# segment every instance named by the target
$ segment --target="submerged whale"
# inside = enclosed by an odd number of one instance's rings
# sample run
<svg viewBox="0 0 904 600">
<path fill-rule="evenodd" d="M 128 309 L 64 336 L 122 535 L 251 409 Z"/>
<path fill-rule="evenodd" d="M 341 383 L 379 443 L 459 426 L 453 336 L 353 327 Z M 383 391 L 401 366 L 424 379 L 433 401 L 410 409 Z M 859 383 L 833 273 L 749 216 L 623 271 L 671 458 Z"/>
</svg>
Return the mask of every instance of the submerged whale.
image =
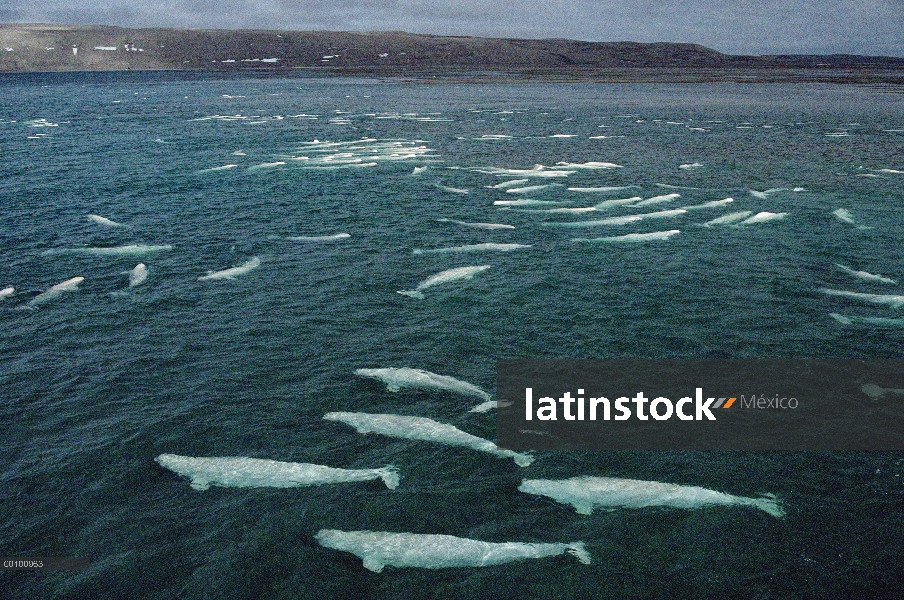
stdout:
<svg viewBox="0 0 904 600">
<path fill-rule="evenodd" d="M 486 186 L 491 189 L 503 189 L 520 186 L 528 182 L 530 179 L 518 179 L 516 180 L 511 180 L 499 183 L 498 185 Z"/>
<path fill-rule="evenodd" d="M 583 193 L 610 193 L 630 189 L 641 188 L 637 185 L 629 185 L 625 186 L 615 186 L 593 187 L 568 187 L 567 190 Z"/>
<path fill-rule="evenodd" d="M 129 278 L 129 287 L 135 287 L 145 282 L 148 276 L 148 272 L 145 263 L 138 263 L 133 269 L 128 272 Z"/>
<path fill-rule="evenodd" d="M 335 483 L 367 481 L 381 479 L 390 490 L 398 486 L 400 478 L 394 466 L 372 469 L 345 469 L 305 463 L 295 463 L 243 457 L 193 457 L 168 454 L 162 454 L 155 459 L 161 466 L 191 479 L 191 487 L 197 490 L 206 490 L 211 485 L 226 487 L 269 487 L 284 488 Z"/>
<path fill-rule="evenodd" d="M 385 566 L 404 567 L 416 567 L 434 569 L 454 567 L 479 567 L 537 558 L 556 556 L 566 553 L 573 555 L 583 564 L 590 564 L 591 558 L 583 542 L 559 543 L 489 542 L 447 535 L 360 531 L 343 531 L 322 529 L 314 537 L 323 547 L 350 552 L 361 558 L 365 569 L 380 573 Z"/>
<path fill-rule="evenodd" d="M 694 210 L 705 209 L 723 206 L 734 202 L 734 199 L 730 197 L 724 199 L 711 201 L 700 204 L 681 207 L 685 210 Z"/>
<path fill-rule="evenodd" d="M 352 236 L 348 233 L 336 233 L 338 234 L 315 236 L 292 236 L 286 237 L 287 240 L 301 242 L 327 242 L 348 239 Z"/>
<path fill-rule="evenodd" d="M 490 394 L 474 385 L 454 378 L 418 369 L 408 368 L 395 368 L 389 367 L 372 369 L 364 368 L 355 370 L 355 375 L 378 379 L 386 384 L 389 391 L 396 392 L 403 388 L 428 389 L 436 389 L 449 391 L 468 396 L 475 396 L 486 401 L 491 399 Z"/>
<path fill-rule="evenodd" d="M 702 224 L 702 226 L 709 227 L 716 225 L 726 225 L 742 221 L 754 213 L 749 210 L 745 210 L 727 214 Z"/>
<path fill-rule="evenodd" d="M 858 271 L 841 264 L 835 263 L 835 266 L 844 272 L 856 278 L 867 281 L 884 283 L 889 284 L 896 284 L 895 280 L 879 275 L 874 274 L 864 271 Z"/>
<path fill-rule="evenodd" d="M 124 227 L 124 225 L 104 217 L 94 214 L 87 215 L 87 219 L 97 224 L 108 227 Z"/>
<path fill-rule="evenodd" d="M 859 324 L 868 325 L 873 325 L 881 327 L 890 327 L 899 328 L 904 327 L 904 318 L 870 317 L 853 316 L 853 315 L 848 316 L 835 313 L 829 313 L 830 317 L 845 325 Z"/>
<path fill-rule="evenodd" d="M 414 290 L 400 290 L 396 293 L 418 299 L 424 299 L 423 290 L 438 285 L 455 281 L 472 279 L 475 275 L 490 268 L 489 264 L 481 266 L 469 266 L 450 269 L 440 272 L 419 283 Z"/>
<path fill-rule="evenodd" d="M 530 193 L 552 188 L 555 187 L 561 187 L 561 184 L 552 183 L 554 184 L 536 185 L 517 188 L 511 188 L 504 190 L 508 193 L 518 194 L 525 193 Z"/>
<path fill-rule="evenodd" d="M 33 298 L 27 305 L 27 307 L 34 307 L 54 299 L 64 293 L 78 290 L 78 285 L 84 281 L 84 277 L 78 276 L 57 284 Z"/>
<path fill-rule="evenodd" d="M 215 272 L 208 272 L 207 275 L 198 277 L 198 281 L 229 279 L 234 279 L 236 276 L 244 274 L 260 266 L 261 262 L 259 258 L 255 257 L 238 266 Z"/>
<path fill-rule="evenodd" d="M 618 206 L 629 205 L 642 200 L 641 196 L 634 196 L 634 197 L 618 199 L 607 200 L 594 205 L 595 209 L 600 211 L 609 209 Z"/>
<path fill-rule="evenodd" d="M 595 507 L 610 508 L 640 508 L 658 506 L 686 509 L 694 509 L 711 505 L 734 505 L 755 507 L 777 517 L 783 517 L 785 513 L 773 496 L 754 498 L 736 496 L 700 487 L 621 478 L 584 476 L 560 480 L 523 480 L 518 489 L 522 492 L 549 497 L 562 504 L 571 504 L 579 514 L 590 514 Z"/>
<path fill-rule="evenodd" d="M 479 251 L 503 251 L 503 252 L 532 247 L 528 245 L 513 243 L 481 243 L 475 244 L 433 249 L 415 249 L 411 252 L 416 255 L 425 254 L 461 253 Z"/>
<path fill-rule="evenodd" d="M 904 306 L 904 295 L 881 294 L 873 294 L 831 289 L 829 288 L 820 288 L 819 291 L 827 295 L 840 296 L 872 303 L 887 305 L 894 309 L 898 309 Z"/>
<path fill-rule="evenodd" d="M 492 442 L 467 433 L 451 425 L 438 422 L 428 418 L 386 414 L 355 413 L 347 412 L 330 412 L 323 416 L 325 420 L 343 422 L 355 428 L 359 433 L 366 434 L 371 432 L 392 437 L 427 441 L 469 448 L 505 458 L 512 458 L 518 466 L 525 467 L 532 463 L 534 459 L 532 456 L 500 448 Z"/>
<path fill-rule="evenodd" d="M 634 233 L 618 236 L 591 238 L 573 238 L 571 242 L 588 243 L 615 243 L 626 242 L 630 243 L 651 241 L 666 240 L 680 233 L 680 230 L 670 230 L 666 231 L 645 233 Z"/>
<path fill-rule="evenodd" d="M 446 218 L 437 218 L 436 222 L 449 222 L 468 227 L 491 230 L 504 229 L 515 229 L 515 226 L 506 224 L 496 223 L 468 222 Z"/>
<path fill-rule="evenodd" d="M 634 207 L 640 207 L 667 202 L 669 202 L 680 197 L 680 193 L 671 193 L 665 195 L 655 196 L 632 205 Z"/>
<path fill-rule="evenodd" d="M 168 251 L 173 249 L 173 245 L 158 245 L 131 244 L 127 245 L 112 247 L 88 247 L 61 249 L 53 249 L 42 252 L 42 255 L 71 254 L 86 254 L 102 256 L 134 256 L 163 251 Z"/>
</svg>

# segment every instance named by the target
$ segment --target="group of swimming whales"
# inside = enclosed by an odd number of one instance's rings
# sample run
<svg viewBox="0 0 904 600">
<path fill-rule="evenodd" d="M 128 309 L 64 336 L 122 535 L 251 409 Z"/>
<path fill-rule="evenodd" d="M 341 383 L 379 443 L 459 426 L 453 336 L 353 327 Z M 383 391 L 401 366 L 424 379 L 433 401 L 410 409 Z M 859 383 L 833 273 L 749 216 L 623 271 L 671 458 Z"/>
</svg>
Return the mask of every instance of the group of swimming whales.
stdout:
<svg viewBox="0 0 904 600">
<path fill-rule="evenodd" d="M 645 199 L 639 196 L 606 200 L 587 207 L 560 207 L 561 201 L 525 199 L 494 201 L 493 205 L 501 208 L 548 214 L 582 214 L 603 212 L 619 207 L 631 209 L 669 203 L 681 197 L 680 193 L 674 192 Z M 614 226 L 678 216 L 693 211 L 725 207 L 733 203 L 731 197 L 678 208 L 590 220 L 540 223 L 544 227 L 583 228 L 602 226 Z M 480 273 L 489 269 L 489 265 L 457 267 L 439 272 L 422 281 L 413 290 L 401 290 L 396 293 L 418 299 L 425 299 L 424 290 L 440 284 L 470 279 Z M 755 214 L 750 210 L 741 210 L 723 215 L 697 225 L 704 227 L 751 225 L 784 219 L 789 213 L 762 211 Z M 894 309 L 904 307 L 904 294 L 875 294 L 825 288 L 819 288 L 821 293 L 890 307 Z M 591 238 L 572 238 L 573 243 L 601 242 L 618 243 L 646 242 L 666 240 L 680 233 L 678 229 Z M 509 251 L 532 247 L 524 244 L 481 243 L 446 248 L 426 249 L 414 249 L 413 254 L 489 251 Z M 532 169 L 477 169 L 478 172 L 501 176 L 564 177 L 574 172 L 560 168 L 548 169 L 539 164 Z M 870 325 L 884 327 L 904 327 L 904 318 L 868 317 L 828 313 L 832 318 L 845 325 Z M 530 179 L 516 179 L 485 187 L 511 193 L 524 193 L 562 186 L 558 184 L 526 185 Z M 895 280 L 882 276 L 836 264 L 840 270 L 862 281 L 896 284 Z M 594 187 L 568 187 L 570 191 L 584 193 L 611 194 L 639 187 L 635 185 Z M 449 222 L 468 227 L 492 230 L 516 228 L 509 224 L 472 222 L 441 218 L 439 222 Z M 873 229 L 857 223 L 850 211 L 841 207 L 832 213 L 839 221 L 863 230 Z M 800 192 L 806 189 L 798 188 L 773 188 L 762 191 L 749 190 L 750 195 L 762 200 L 780 192 Z M 618 168 L 614 163 L 587 163 L 583 165 L 568 163 L 569 167 L 602 168 Z M 680 187 L 656 184 L 672 188 Z"/>
<path fill-rule="evenodd" d="M 365 568 L 380 573 L 386 566 L 431 568 L 490 566 L 528 559 L 570 554 L 583 564 L 590 564 L 591 558 L 583 541 L 556 543 L 514 542 L 490 542 L 447 535 L 322 529 L 313 536 L 323 547 L 349 552 L 361 558 Z M 595 509 L 662 507 L 689 509 L 718 505 L 748 506 L 762 510 L 775 517 L 784 517 L 784 511 L 772 494 L 757 498 L 741 497 L 699 487 L 629 479 L 584 476 L 561 480 L 523 479 L 518 490 L 528 494 L 548 497 L 559 503 L 573 506 L 578 514 L 589 515 Z M 346 469 L 306 463 L 295 463 L 244 457 L 196 457 L 162 454 L 155 459 L 162 466 L 190 479 L 192 488 L 205 491 L 212 485 L 227 487 L 270 487 L 279 488 L 380 480 L 391 490 L 399 487 L 401 476 L 393 465 L 367 469 Z M 467 448 L 503 458 L 512 458 L 518 466 L 527 467 L 534 461 L 534 456 L 500 448 L 492 442 L 467 433 L 454 426 L 427 418 L 388 414 L 329 412 L 322 417 L 328 421 L 346 423 L 362 434 L 373 433 L 389 437 L 425 441 Z M 485 401 L 470 411 L 487 411 L 495 405 L 487 392 L 472 384 L 452 377 L 412 368 L 364 368 L 354 371 L 357 376 L 379 379 L 393 392 L 406 388 L 449 392 Z"/>
<path fill-rule="evenodd" d="M 142 256 L 163 251 L 173 250 L 173 245 L 127 244 L 113 247 L 84 247 L 53 249 L 42 252 L 46 256 L 70 254 L 78 254 L 101 256 Z M 80 284 L 86 279 L 82 276 L 77 276 L 56 284 L 37 295 L 20 308 L 33 309 L 68 292 L 78 291 Z M 257 256 L 238 266 L 216 271 L 210 271 L 205 275 L 198 277 L 199 281 L 230 279 L 248 272 L 260 266 L 261 262 Z M 122 274 L 128 275 L 129 288 L 140 286 L 148 280 L 148 269 L 146 264 L 138 263 L 134 268 Z M 108 227 L 124 228 L 128 226 L 95 214 L 88 214 L 87 219 L 101 226 Z M 0 289 L 0 299 L 15 295 L 15 286 Z M 330 239 L 344 239 L 349 234 L 339 234 L 339 236 L 326 236 Z M 302 238 L 306 240 L 321 240 L 321 238 Z"/>
</svg>

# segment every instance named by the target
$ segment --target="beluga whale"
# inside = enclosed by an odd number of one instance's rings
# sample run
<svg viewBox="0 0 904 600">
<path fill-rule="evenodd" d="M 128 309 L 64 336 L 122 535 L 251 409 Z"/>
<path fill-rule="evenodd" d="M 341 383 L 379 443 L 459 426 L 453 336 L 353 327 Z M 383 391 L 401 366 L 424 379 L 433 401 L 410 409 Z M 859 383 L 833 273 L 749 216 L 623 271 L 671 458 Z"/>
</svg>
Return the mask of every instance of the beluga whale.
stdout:
<svg viewBox="0 0 904 600">
<path fill-rule="evenodd" d="M 84 281 L 84 277 L 78 276 L 59 283 L 53 286 L 32 299 L 26 306 L 28 308 L 33 308 L 54 299 L 67 292 L 77 291 L 79 284 Z"/>
<path fill-rule="evenodd" d="M 533 462 L 534 456 L 500 448 L 492 442 L 467 433 L 451 425 L 438 422 L 428 418 L 386 414 L 355 413 L 347 412 L 331 412 L 324 415 L 325 420 L 345 423 L 353 427 L 361 434 L 376 433 L 391 437 L 427 441 L 468 448 L 504 458 L 512 458 L 518 466 L 525 467 Z"/>
<path fill-rule="evenodd" d="M 140 263 L 128 272 L 129 278 L 129 287 L 137 287 L 146 281 L 148 274 L 147 268 L 144 263 Z"/>
<path fill-rule="evenodd" d="M 382 479 L 387 488 L 394 489 L 398 486 L 400 478 L 394 466 L 370 469 L 344 469 L 306 463 L 297 463 L 242 457 L 193 457 L 170 454 L 162 454 L 155 459 L 161 466 L 191 479 L 191 488 L 198 490 L 206 490 L 212 485 L 224 487 L 253 488 L 266 487 L 285 488 L 349 482 L 358 482 Z"/>
<path fill-rule="evenodd" d="M 596 506 L 604 509 L 627 508 L 641 508 L 659 506 L 683 509 L 693 509 L 714 505 L 727 505 L 748 506 L 760 509 L 775 517 L 782 517 L 786 514 L 772 495 L 761 498 L 751 498 L 736 496 L 700 487 L 621 478 L 583 476 L 560 480 L 534 479 L 523 480 L 518 489 L 524 493 L 546 496 L 562 504 L 571 504 L 579 514 L 590 515 Z"/>
<path fill-rule="evenodd" d="M 198 277 L 198 281 L 230 279 L 234 279 L 237 276 L 245 274 L 260 266 L 261 262 L 258 257 L 254 257 L 241 265 L 215 272 L 210 272 L 206 275 Z"/>
<path fill-rule="evenodd" d="M 421 282 L 412 290 L 400 290 L 396 293 L 418 299 L 424 299 L 423 290 L 442 284 L 451 282 L 471 279 L 477 274 L 489 269 L 490 265 L 482 265 L 480 266 L 471 266 L 459 267 L 442 271 L 432 276 Z"/>
<path fill-rule="evenodd" d="M 117 222 L 99 215 L 94 214 L 90 214 L 85 217 L 89 220 L 99 225 L 112 228 L 117 227 L 126 227 L 121 223 Z"/>
<path fill-rule="evenodd" d="M 590 564 L 591 558 L 583 542 L 559 543 L 489 542 L 447 535 L 362 531 L 346 531 L 322 529 L 314 536 L 318 543 L 327 548 L 349 552 L 361 558 L 364 569 L 379 573 L 387 566 L 400 567 L 415 567 L 433 569 L 457 567 L 479 567 L 503 564 L 516 561 L 570 554 L 583 564 Z"/>
<path fill-rule="evenodd" d="M 443 390 L 467 396 L 473 396 L 486 401 L 492 400 L 490 394 L 474 385 L 457 379 L 423 370 L 404 367 L 400 368 L 387 367 L 389 368 L 363 368 L 355 370 L 355 375 L 377 379 L 385 383 L 389 391 L 396 392 L 403 388 L 408 388 L 430 390 Z"/>
</svg>

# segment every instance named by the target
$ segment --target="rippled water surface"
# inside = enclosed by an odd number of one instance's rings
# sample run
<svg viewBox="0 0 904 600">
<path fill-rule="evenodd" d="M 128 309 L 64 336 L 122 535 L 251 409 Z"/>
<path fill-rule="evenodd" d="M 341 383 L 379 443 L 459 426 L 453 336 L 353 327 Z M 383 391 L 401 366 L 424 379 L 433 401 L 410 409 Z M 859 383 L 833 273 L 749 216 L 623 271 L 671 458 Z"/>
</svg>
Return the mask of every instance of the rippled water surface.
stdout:
<svg viewBox="0 0 904 600">
<path fill-rule="evenodd" d="M 493 413 L 469 413 L 478 399 L 446 391 L 390 390 L 377 380 L 354 376 L 359 368 L 412 367 L 454 377 L 494 393 L 497 358 L 608 358 L 902 357 L 904 315 L 894 302 L 863 298 L 904 294 L 904 105 L 900 96 L 854 86 L 753 84 L 652 85 L 606 84 L 458 85 L 346 79 L 192 80 L 78 75 L 62 77 L 7 77 L 0 81 L 0 286 L 16 290 L 1 300 L 0 554 L 22 556 L 91 556 L 87 572 L 0 573 L 5 595 L 21 598 L 781 598 L 894 597 L 904 562 L 904 453 L 537 453 L 530 467 L 466 448 L 358 432 L 322 416 L 334 410 L 429 417 L 490 440 L 496 435 Z M 484 567 L 367 569 L 350 553 L 321 547 L 313 536 L 322 529 L 444 534 L 493 542 L 584 542 L 592 560 L 588 566 L 568 555 Z M 521 478 L 565 478 L 579 475 L 623 477 L 701 486 L 741 496 L 776 495 L 788 513 L 781 519 L 751 508 L 645 509 L 576 514 L 571 507 L 517 491 Z M 241 456 L 360 469 L 396 465 L 402 480 L 394 491 L 377 482 L 289 488 L 212 487 L 203 492 L 153 460 L 164 453 L 201 457 Z M 490 267 L 442 283 L 430 277 L 459 267 Z M 148 279 L 130 289 L 128 272 L 145 263 Z M 78 276 L 68 290 L 46 291 Z M 746 210 L 732 222 L 711 222 Z"/>
</svg>

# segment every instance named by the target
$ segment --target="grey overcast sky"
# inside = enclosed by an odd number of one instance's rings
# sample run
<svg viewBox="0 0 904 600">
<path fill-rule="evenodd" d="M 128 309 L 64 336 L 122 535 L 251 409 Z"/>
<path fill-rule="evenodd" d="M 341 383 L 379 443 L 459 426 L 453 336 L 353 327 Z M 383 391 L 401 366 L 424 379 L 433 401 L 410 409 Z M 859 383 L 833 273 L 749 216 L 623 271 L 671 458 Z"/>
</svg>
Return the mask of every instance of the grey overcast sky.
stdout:
<svg viewBox="0 0 904 600">
<path fill-rule="evenodd" d="M 393 30 L 444 35 L 532 38 L 566 38 L 592 41 L 693 42 L 732 54 L 833 53 L 904 56 L 904 0 L 633 0 L 179 0 L 0 0 L 0 22 L 120 25 L 128 27 L 156 27 L 360 31 Z"/>
</svg>

